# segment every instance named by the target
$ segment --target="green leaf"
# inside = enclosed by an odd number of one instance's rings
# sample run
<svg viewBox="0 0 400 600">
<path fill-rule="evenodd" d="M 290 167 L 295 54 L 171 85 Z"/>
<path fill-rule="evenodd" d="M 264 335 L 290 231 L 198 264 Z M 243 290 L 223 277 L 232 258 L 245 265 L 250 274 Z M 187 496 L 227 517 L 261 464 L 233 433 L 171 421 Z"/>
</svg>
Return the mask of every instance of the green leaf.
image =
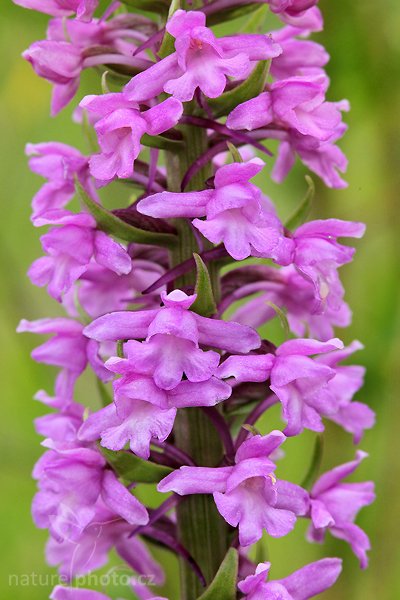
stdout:
<svg viewBox="0 0 400 600">
<path fill-rule="evenodd" d="M 172 152 L 176 152 L 183 148 L 182 142 L 178 140 L 169 139 L 160 135 L 158 136 L 151 136 L 147 134 L 144 134 L 141 139 L 141 143 L 145 146 L 164 150 Z"/>
<path fill-rule="evenodd" d="M 125 358 L 124 353 L 123 347 L 124 341 L 125 340 L 118 340 L 117 343 L 117 356 L 120 358 Z"/>
<path fill-rule="evenodd" d="M 230 113 L 237 105 L 242 103 L 259 95 L 264 89 L 270 66 L 270 60 L 258 62 L 256 66 L 245 81 L 233 89 L 224 93 L 217 98 L 211 99 L 207 99 L 207 103 L 212 109 L 216 118 Z"/>
<path fill-rule="evenodd" d="M 311 209 L 313 200 L 315 193 L 315 186 L 313 181 L 311 177 L 307 175 L 305 177 L 308 187 L 307 191 L 302 201 L 298 207 L 287 221 L 285 225 L 286 228 L 292 231 L 294 230 L 306 221 Z"/>
<path fill-rule="evenodd" d="M 156 13 L 157 15 L 162 14 L 167 14 L 168 10 L 168 6 L 166 3 L 159 0 L 120 0 L 125 4 L 129 6 L 143 11 Z"/>
<path fill-rule="evenodd" d="M 197 254 L 193 252 L 193 256 L 196 263 L 196 269 L 197 273 L 196 277 L 195 292 L 197 295 L 196 301 L 192 305 L 191 309 L 198 314 L 208 317 L 216 313 L 217 309 L 212 289 L 211 279 L 207 268 L 201 257 Z"/>
<path fill-rule="evenodd" d="M 255 400 L 253 401 L 248 401 L 235 407 L 231 408 L 227 406 L 226 408 L 226 412 L 229 417 L 243 417 L 247 416 L 250 412 L 259 402 L 259 400 Z"/>
<path fill-rule="evenodd" d="M 110 93 L 110 88 L 109 90 L 107 79 L 110 71 L 106 70 L 102 73 L 101 80 L 101 86 L 103 94 L 107 94 Z"/>
<path fill-rule="evenodd" d="M 105 384 L 97 377 L 96 376 L 96 381 L 101 401 L 103 407 L 107 406 L 112 403 L 113 400 Z"/>
<path fill-rule="evenodd" d="M 306 489 L 310 489 L 314 483 L 318 475 L 319 470 L 321 465 L 323 453 L 323 438 L 322 434 L 317 434 L 315 441 L 314 449 L 310 467 L 304 479 L 300 486 Z"/>
<path fill-rule="evenodd" d="M 257 10 L 260 6 L 258 3 L 241 6 L 238 6 L 230 8 L 224 8 L 220 11 L 207 16 L 207 26 L 216 25 L 220 23 L 224 23 L 244 16 L 248 14 Z"/>
<path fill-rule="evenodd" d="M 92 153 L 97 153 L 99 150 L 99 148 L 96 134 L 92 126 L 90 125 L 87 110 L 83 108 L 82 117 L 82 127 L 84 135 L 88 143 L 89 148 Z"/>
<path fill-rule="evenodd" d="M 98 445 L 100 451 L 108 463 L 122 480 L 127 484 L 134 482 L 143 483 L 157 483 L 163 478 L 174 470 L 166 466 L 157 464 L 150 461 L 146 461 L 127 451 L 115 451 L 109 450 Z"/>
<path fill-rule="evenodd" d="M 166 30 L 159 50 L 157 54 L 160 58 L 164 58 L 171 54 L 175 51 L 175 38 Z M 181 4 L 180 0 L 172 0 L 170 7 L 168 12 L 167 21 L 172 17 L 176 10 L 181 9 Z"/>
<path fill-rule="evenodd" d="M 254 562 L 257 564 L 268 561 L 268 547 L 265 540 L 261 539 L 256 545 L 255 560 Z"/>
<path fill-rule="evenodd" d="M 231 142 L 227 141 L 227 145 L 231 154 L 234 163 L 235 162 L 239 163 L 243 162 L 243 159 L 240 153 L 236 147 Z"/>
<path fill-rule="evenodd" d="M 236 585 L 237 587 L 238 561 L 238 551 L 234 548 L 230 548 L 227 553 L 216 574 L 213 580 L 207 589 L 197 600 L 236 600 L 237 594 Z"/>
<path fill-rule="evenodd" d="M 290 333 L 290 329 L 287 317 L 283 310 L 271 301 L 267 301 L 266 303 L 274 310 L 279 318 L 281 324 L 285 334 L 286 339 L 289 338 Z"/>
<path fill-rule="evenodd" d="M 102 75 L 106 70 L 107 74 L 107 79 L 108 83 L 111 83 L 120 87 L 125 85 L 126 83 L 130 81 L 131 77 L 127 74 L 125 74 L 118 72 L 113 69 L 113 65 L 110 65 L 106 68 L 100 65 L 95 67 L 96 71 L 97 71 Z"/>
<path fill-rule="evenodd" d="M 246 423 L 241 426 L 242 428 L 243 429 L 247 431 L 253 435 L 261 435 L 260 431 L 254 426 Z"/>
<path fill-rule="evenodd" d="M 254 12 L 249 18 L 244 25 L 240 30 L 240 32 L 247 33 L 260 33 L 264 31 L 264 23 L 267 15 L 269 11 L 269 8 L 266 4 L 261 6 L 257 9 Z"/>
<path fill-rule="evenodd" d="M 78 196 L 95 219 L 98 227 L 103 231 L 112 235 L 122 240 L 129 242 L 134 242 L 172 248 L 176 243 L 176 236 L 168 233 L 160 233 L 143 230 L 128 224 L 123 221 L 99 204 L 93 201 L 76 179 L 76 189 Z"/>
</svg>

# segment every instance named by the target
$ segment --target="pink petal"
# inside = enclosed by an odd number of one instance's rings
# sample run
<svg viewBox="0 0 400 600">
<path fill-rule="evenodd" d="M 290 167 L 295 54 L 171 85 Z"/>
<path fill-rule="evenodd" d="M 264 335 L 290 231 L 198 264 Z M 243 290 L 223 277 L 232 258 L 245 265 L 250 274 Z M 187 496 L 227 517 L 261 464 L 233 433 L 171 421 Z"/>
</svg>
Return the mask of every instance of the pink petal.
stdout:
<svg viewBox="0 0 400 600">
<path fill-rule="evenodd" d="M 146 460 L 150 457 L 150 443 L 154 437 L 163 443 L 171 432 L 176 416 L 176 409 L 172 409 L 164 410 L 155 405 L 145 401 L 124 398 L 116 400 L 119 422 L 103 430 L 101 437 L 102 438 L 101 445 L 112 450 L 122 450 L 125 444 L 129 442 L 130 448 L 136 455 Z"/>
<path fill-rule="evenodd" d="M 275 163 L 271 174 L 271 178 L 277 183 L 281 183 L 286 177 L 294 165 L 295 163 L 295 154 L 289 142 L 285 141 L 282 141 L 279 146 L 278 152 L 277 159 Z"/>
<path fill-rule="evenodd" d="M 74 587 L 67 587 L 59 585 L 54 588 L 54 589 L 50 597 L 51 600 L 110 600 L 109 596 L 107 596 L 102 593 L 95 591 L 87 589 L 81 589 Z"/>
<path fill-rule="evenodd" d="M 76 336 L 82 333 L 82 324 L 72 319 L 61 317 L 57 318 L 51 318 L 39 319 L 34 321 L 30 321 L 23 319 L 20 322 L 17 328 L 17 332 L 28 332 L 42 334 L 48 334 L 52 333 L 63 334 L 69 336 Z"/>
<path fill-rule="evenodd" d="M 139 311 L 118 311 L 104 315 L 95 320 L 83 330 L 84 335 L 99 341 L 114 341 L 126 339 L 143 339 L 147 337 L 148 327 L 159 311 L 157 309 L 153 310 Z"/>
<path fill-rule="evenodd" d="M 247 182 L 261 171 L 265 165 L 264 161 L 257 157 L 245 162 L 228 164 L 223 166 L 218 169 L 215 175 L 214 182 L 215 188 L 219 188 L 227 185 L 231 185 L 235 183 L 243 183 Z"/>
<path fill-rule="evenodd" d="M 141 102 L 145 100 L 149 100 L 157 96 L 163 92 L 164 85 L 168 80 L 173 79 L 181 73 L 177 61 L 176 53 L 173 53 L 132 78 L 130 82 L 124 87 L 124 93 L 129 100 L 136 102 Z"/>
<path fill-rule="evenodd" d="M 113 510 L 119 515 L 131 524 L 136 525 L 145 525 L 149 519 L 147 511 L 143 505 L 131 494 L 127 488 L 120 483 L 112 471 L 106 470 L 103 476 L 101 497 L 109 508 Z"/>
<path fill-rule="evenodd" d="M 312 489 L 312 496 L 318 496 L 341 482 L 341 480 L 347 477 L 355 471 L 360 464 L 368 455 L 365 451 L 357 450 L 355 460 L 349 462 L 341 465 L 327 472 L 320 477 L 314 485 Z"/>
<path fill-rule="evenodd" d="M 266 581 L 271 566 L 271 562 L 258 563 L 255 573 L 246 577 L 245 579 L 238 583 L 238 589 L 244 594 L 249 594 L 254 591 L 257 591 L 257 589 L 262 582 Z M 258 600 L 256 596 L 255 600 Z"/>
<path fill-rule="evenodd" d="M 94 242 L 94 257 L 97 263 L 115 272 L 119 275 L 128 274 L 132 269 L 132 261 L 127 251 L 121 245 L 116 242 L 103 231 L 96 231 Z"/>
<path fill-rule="evenodd" d="M 169 405 L 178 408 L 198 406 L 213 406 L 222 401 L 230 397 L 233 389 L 228 384 L 219 380 L 212 376 L 208 381 L 199 382 L 183 381 L 176 387 L 168 392 L 168 397 Z"/>
<path fill-rule="evenodd" d="M 171 35 L 176 38 L 190 32 L 194 27 L 204 27 L 206 23 L 206 18 L 203 12 L 199 11 L 187 11 L 180 9 L 178 9 L 167 23 L 166 28 Z"/>
<path fill-rule="evenodd" d="M 361 528 L 351 522 L 347 524 L 339 527 L 333 527 L 330 531 L 334 537 L 347 541 L 360 562 L 360 567 L 363 569 L 367 568 L 368 562 L 367 551 L 371 549 L 369 538 Z"/>
<path fill-rule="evenodd" d="M 80 79 L 76 78 L 65 84 L 55 84 L 53 88 L 51 100 L 51 116 L 56 116 L 61 110 L 67 106 L 74 97 L 77 92 L 79 88 L 80 83 Z"/>
<path fill-rule="evenodd" d="M 234 467 L 221 467 L 217 468 L 199 467 L 190 467 L 184 466 L 165 477 L 157 486 L 157 490 L 164 493 L 172 491 L 180 495 L 195 494 L 203 494 L 212 493 L 218 491 L 223 492 L 225 489 L 226 481 Z"/>
<path fill-rule="evenodd" d="M 235 383 L 250 382 L 262 382 L 268 379 L 274 361 L 274 357 L 271 353 L 266 355 L 233 356 L 229 356 L 218 368 L 215 374 L 219 378 L 224 379 L 234 377 Z"/>
<path fill-rule="evenodd" d="M 225 53 L 232 54 L 245 53 L 251 61 L 265 60 L 276 57 L 282 54 L 282 49 L 280 45 L 274 42 L 271 36 L 267 35 L 249 34 L 237 34 L 231 36 L 219 38 L 218 43 Z"/>
<path fill-rule="evenodd" d="M 117 415 L 115 406 L 113 403 L 89 415 L 80 428 L 77 436 L 79 440 L 92 442 L 100 439 L 102 431 L 111 426 L 119 424 L 120 420 Z"/>
<path fill-rule="evenodd" d="M 262 457 L 268 457 L 273 452 L 285 441 L 286 437 L 282 432 L 275 430 L 265 436 L 256 435 L 242 443 L 236 453 L 235 459 L 237 464 L 240 461 L 251 458 Z"/>
<path fill-rule="evenodd" d="M 237 106 L 229 115 L 226 122 L 227 127 L 231 129 L 245 129 L 250 131 L 267 125 L 273 121 L 272 105 L 270 93 L 266 92 Z"/>
<path fill-rule="evenodd" d="M 329 417 L 329 419 L 341 426 L 346 431 L 353 434 L 353 440 L 354 444 L 358 444 L 361 440 L 365 429 L 369 429 L 373 427 L 375 422 L 375 413 L 370 407 L 363 403 L 354 401 L 342 406 L 340 406 L 338 411 Z"/>
<path fill-rule="evenodd" d="M 198 315 L 194 315 L 197 322 L 199 333 L 199 343 L 218 348 L 222 348 L 229 352 L 233 352 L 246 353 L 260 347 L 261 340 L 257 332 L 250 327 L 233 322 L 229 322 L 203 317 Z"/>
<path fill-rule="evenodd" d="M 175 126 L 178 122 L 183 112 L 183 107 L 181 102 L 175 98 L 169 98 L 159 104 L 142 113 L 142 116 L 145 120 L 147 124 L 147 133 L 150 135 L 155 136 L 160 134 Z"/>
<path fill-rule="evenodd" d="M 118 540 L 115 547 L 118 554 L 133 570 L 142 575 L 147 576 L 151 574 L 155 584 L 160 585 L 164 583 L 165 578 L 163 570 L 161 566 L 151 555 L 145 543 L 144 543 L 137 537 L 130 537 L 125 536 Z"/>
<path fill-rule="evenodd" d="M 317 529 L 322 529 L 327 527 L 331 527 L 335 522 L 333 517 L 327 509 L 324 503 L 318 500 L 311 500 L 311 517 L 313 526 Z"/>
<path fill-rule="evenodd" d="M 166 191 L 149 196 L 139 201 L 137 206 L 140 213 L 150 216 L 160 218 L 191 217 L 200 217 L 206 214 L 205 207 L 213 195 L 213 190 L 204 190 L 197 192 L 174 193 Z"/>
<path fill-rule="evenodd" d="M 300 226 L 296 231 L 296 236 L 315 236 L 322 235 L 326 236 L 327 234 L 333 237 L 351 237 L 360 238 L 365 234 L 366 225 L 360 222 L 354 222 L 337 219 L 327 219 L 325 220 L 317 220 L 306 223 Z"/>
<path fill-rule="evenodd" d="M 279 389 L 299 379 L 309 379 L 309 382 L 318 387 L 322 387 L 328 380 L 333 379 L 335 375 L 335 371 L 326 365 L 323 365 L 306 356 L 296 355 L 289 355 L 277 358 L 271 372 L 271 389 Z"/>
<path fill-rule="evenodd" d="M 276 483 L 277 496 L 276 507 L 279 508 L 283 508 L 292 512 L 297 515 L 305 516 L 309 509 L 309 496 L 306 490 L 299 486 L 290 482 L 278 479 Z"/>
<path fill-rule="evenodd" d="M 153 404 L 161 408 L 168 408 L 168 399 L 167 392 L 157 387 L 152 378 L 135 374 L 133 375 L 124 377 L 116 380 L 113 385 L 115 398 L 117 400 L 125 397 L 135 400 L 144 400 Z"/>
<path fill-rule="evenodd" d="M 297 600 L 306 600 L 321 593 L 330 587 L 335 583 L 341 572 L 342 568 L 342 560 L 335 558 L 326 558 L 310 564 L 296 571 L 287 577 L 283 579 L 278 580 L 286 589 L 291 596 Z"/>
<path fill-rule="evenodd" d="M 343 342 L 337 338 L 334 338 L 325 342 L 321 342 L 317 340 L 305 339 L 297 339 L 286 341 L 277 348 L 276 355 L 278 356 L 301 355 L 306 356 L 328 352 L 344 348 Z"/>
</svg>

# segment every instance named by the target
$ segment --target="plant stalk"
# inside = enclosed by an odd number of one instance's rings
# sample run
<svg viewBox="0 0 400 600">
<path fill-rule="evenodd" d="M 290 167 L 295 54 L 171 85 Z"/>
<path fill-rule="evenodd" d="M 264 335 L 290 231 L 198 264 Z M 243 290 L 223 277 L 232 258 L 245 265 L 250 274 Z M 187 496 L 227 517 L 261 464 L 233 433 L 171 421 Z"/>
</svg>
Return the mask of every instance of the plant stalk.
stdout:
<svg viewBox="0 0 400 600">
<path fill-rule="evenodd" d="M 179 541 L 193 557 L 199 566 L 208 584 L 212 581 L 229 547 L 228 526 L 218 512 L 211 495 L 193 495 L 184 498 L 177 508 L 177 525 Z M 223 456 L 223 447 L 217 431 L 200 408 L 185 408 L 178 412 L 174 428 L 176 446 L 192 457 L 198 466 L 218 466 Z M 207 135 L 205 129 L 185 125 L 182 129 L 185 149 L 174 153 L 166 152 L 167 176 L 169 191 L 180 191 L 181 180 L 191 163 L 207 150 Z M 200 252 L 189 223 L 177 218 L 174 223 L 179 235 L 177 247 L 171 250 L 171 268 L 192 257 L 194 252 Z M 198 577 L 188 565 L 186 561 L 180 560 L 181 600 L 196 600 L 204 590 Z M 209 163 L 194 175 L 187 190 L 200 190 L 204 188 L 204 182 L 211 176 L 211 167 Z M 196 274 L 194 270 L 184 274 L 176 280 L 176 287 L 194 287 Z M 210 275 L 214 293 L 218 297 L 218 271 L 216 267 L 209 266 Z"/>
</svg>

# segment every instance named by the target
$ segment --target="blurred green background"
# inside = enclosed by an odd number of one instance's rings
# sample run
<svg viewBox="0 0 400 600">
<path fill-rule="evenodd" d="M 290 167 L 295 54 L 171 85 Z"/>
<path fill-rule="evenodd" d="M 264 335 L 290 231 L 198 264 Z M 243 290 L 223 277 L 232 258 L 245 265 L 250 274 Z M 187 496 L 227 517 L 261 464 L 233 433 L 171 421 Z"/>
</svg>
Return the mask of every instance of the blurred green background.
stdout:
<svg viewBox="0 0 400 600">
<path fill-rule="evenodd" d="M 399 258 L 400 118 L 400 5 L 397 0 L 335 0 L 320 0 L 326 22 L 325 32 L 313 37 L 326 45 L 332 57 L 327 70 L 332 80 L 330 99 L 349 98 L 353 110 L 345 117 L 351 128 L 341 145 L 351 161 L 347 175 L 349 188 L 342 191 L 328 190 L 318 181 L 314 216 L 364 220 L 368 226 L 366 238 L 357 243 L 358 251 L 354 263 L 341 269 L 348 300 L 354 312 L 353 325 L 342 336 L 346 343 L 358 337 L 367 347 L 355 358 L 368 368 L 366 385 L 358 397 L 376 409 L 378 419 L 376 429 L 368 433 L 360 446 L 371 454 L 360 469 L 357 478 L 376 480 L 378 497 L 374 505 L 364 510 L 358 522 L 370 535 L 373 547 L 368 571 L 361 573 L 355 558 L 344 543 L 329 538 L 324 548 L 305 543 L 303 523 L 286 538 L 268 543 L 269 557 L 273 563 L 273 575 L 278 577 L 324 555 L 343 556 L 346 560 L 341 580 L 324 598 L 352 600 L 394 600 L 400 598 L 400 448 L 398 444 L 400 365 Z M 2 361 L 1 462 L 2 493 L 0 499 L 1 529 L 0 598 L 18 600 L 41 600 L 48 597 L 52 584 L 9 586 L 9 575 L 54 573 L 45 564 L 43 550 L 47 533 L 35 529 L 30 518 L 30 502 L 36 488 L 30 477 L 33 462 L 41 455 L 40 439 L 34 432 L 32 420 L 43 413 L 43 408 L 31 398 L 38 388 L 52 389 L 53 372 L 30 361 L 29 352 L 40 341 L 32 336 L 17 336 L 14 329 L 21 317 L 32 319 L 59 313 L 59 307 L 49 300 L 44 291 L 31 286 L 25 274 L 32 260 L 40 255 L 39 233 L 30 225 L 30 198 L 42 183 L 27 170 L 24 148 L 26 142 L 57 140 L 84 148 L 80 128 L 71 122 L 69 108 L 54 120 L 49 117 L 49 85 L 36 76 L 19 54 L 35 40 L 43 38 L 47 20 L 45 16 L 22 10 L 6 0 L 1 0 L 0 25 L 0 166 L 2 195 L 0 252 L 1 276 L 1 316 L 0 321 Z M 287 458 L 282 462 L 281 473 L 296 482 L 300 482 L 308 466 L 313 436 L 307 434 L 286 444 Z M 299 164 L 283 186 L 266 183 L 266 190 L 276 202 L 282 215 L 288 214 L 304 192 L 304 170 Z M 354 453 L 350 438 L 334 426 L 327 428 L 324 463 L 326 467 L 351 459 Z M 169 582 L 164 591 L 173 600 L 178 599 L 176 565 L 163 553 L 157 554 L 168 566 Z M 98 79 L 85 73 L 83 91 L 100 92 Z M 81 392 L 90 403 L 93 384 L 91 380 L 82 385 Z"/>
</svg>

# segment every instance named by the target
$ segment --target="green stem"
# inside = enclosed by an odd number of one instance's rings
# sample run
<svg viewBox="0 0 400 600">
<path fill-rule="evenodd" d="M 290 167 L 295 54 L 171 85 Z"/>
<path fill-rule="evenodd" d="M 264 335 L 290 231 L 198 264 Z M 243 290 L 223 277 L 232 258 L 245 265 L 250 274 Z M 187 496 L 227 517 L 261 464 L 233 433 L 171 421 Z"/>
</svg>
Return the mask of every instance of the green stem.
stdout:
<svg viewBox="0 0 400 600">
<path fill-rule="evenodd" d="M 207 134 L 205 130 L 191 126 L 182 126 L 182 131 L 184 138 L 184 149 L 173 153 L 166 151 L 167 175 L 168 187 L 170 191 L 180 192 L 181 181 L 188 168 L 207 148 Z M 179 235 L 179 242 L 171 254 L 171 267 L 175 266 L 192 257 L 194 252 L 200 252 L 189 223 L 181 219 L 176 219 L 174 223 Z M 211 164 L 207 164 L 197 172 L 187 186 L 186 191 L 200 190 L 204 188 L 204 183 L 212 174 Z M 214 297 L 217 303 L 220 299 L 219 266 L 214 260 L 207 264 L 213 289 Z M 195 271 L 186 274 L 177 280 L 177 286 L 194 286 L 195 280 Z M 204 250 L 214 247 L 204 238 Z"/>
<path fill-rule="evenodd" d="M 218 512 L 211 495 L 193 495 L 184 498 L 177 508 L 177 526 L 179 539 L 197 562 L 205 577 L 207 584 L 211 582 L 225 556 L 229 545 L 227 525 Z M 223 448 L 218 434 L 200 408 L 187 408 L 179 411 L 176 420 L 174 430 L 176 445 L 190 455 L 199 466 L 218 466 L 223 455 Z M 207 138 L 206 131 L 200 128 L 185 126 L 182 130 L 184 137 L 185 149 L 176 153 L 166 153 L 168 187 L 172 191 L 180 191 L 181 180 L 189 165 L 207 149 Z M 179 243 L 171 251 L 171 267 L 176 265 L 191 257 L 198 249 L 197 244 L 189 225 L 181 219 L 176 219 L 175 225 L 179 233 Z M 181 600 L 195 600 L 204 590 L 199 580 L 185 561 L 180 561 Z M 211 174 L 211 165 L 207 166 L 197 173 L 188 186 L 189 190 L 203 189 L 204 183 Z M 176 283 L 177 286 L 195 286 L 195 270 L 182 276 Z M 211 267 L 210 272 L 214 293 L 218 295 L 218 270 Z"/>
<path fill-rule="evenodd" d="M 227 524 L 219 514 L 215 505 L 212 495 L 193 495 L 185 497 L 177 509 L 177 515 L 178 535 L 181 542 L 195 559 L 203 573 L 207 584 L 211 583 L 227 551 L 229 544 Z M 210 421 L 199 408 L 181 409 L 178 414 L 174 430 L 176 443 L 179 447 L 190 455 L 198 465 L 207 466 L 217 466 L 222 458 L 223 451 L 221 442 Z M 187 563 L 182 561 L 180 566 L 181 600 L 195 600 L 204 591 L 199 580 Z"/>
</svg>

